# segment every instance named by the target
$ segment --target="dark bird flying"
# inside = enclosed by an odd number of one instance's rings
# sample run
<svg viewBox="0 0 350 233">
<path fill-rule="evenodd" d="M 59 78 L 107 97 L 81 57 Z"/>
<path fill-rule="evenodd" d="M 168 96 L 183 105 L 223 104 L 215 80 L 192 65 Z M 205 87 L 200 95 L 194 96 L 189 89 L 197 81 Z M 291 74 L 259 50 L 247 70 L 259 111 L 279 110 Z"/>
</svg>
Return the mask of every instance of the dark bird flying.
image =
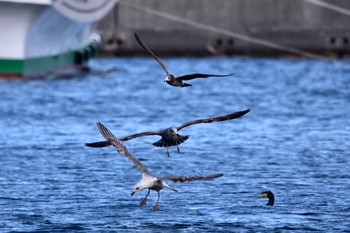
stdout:
<svg viewBox="0 0 350 233">
<path fill-rule="evenodd" d="M 145 44 L 137 34 L 135 32 L 135 37 L 140 46 L 154 58 L 160 65 L 164 70 L 166 74 L 165 80 L 163 81 L 172 86 L 179 87 L 184 87 L 191 86 L 193 85 L 183 82 L 190 80 L 198 78 L 219 77 L 224 77 L 234 75 L 232 74 L 227 74 L 223 75 L 215 74 L 195 73 L 191 74 L 187 74 L 179 76 L 170 73 L 170 72 L 163 62 L 162 62 L 160 58 L 155 55 Z"/>
<path fill-rule="evenodd" d="M 217 122 L 230 120 L 241 117 L 250 111 L 250 109 L 247 109 L 243 111 L 234 112 L 227 114 L 215 117 L 195 120 L 185 123 L 177 127 L 173 127 L 167 128 L 163 130 L 157 131 L 148 131 L 134 134 L 124 137 L 120 138 L 121 141 L 127 141 L 138 137 L 156 135 L 161 136 L 161 139 L 153 143 L 152 145 L 158 147 L 167 147 L 167 154 L 169 157 L 169 152 L 168 147 L 173 146 L 177 146 L 177 152 L 180 153 L 179 145 L 184 142 L 189 138 L 189 135 L 181 135 L 177 132 L 186 127 L 196 124 Z M 84 144 L 89 147 L 93 147 L 97 148 L 109 146 L 111 145 L 109 141 L 103 141 L 88 143 Z"/>
</svg>

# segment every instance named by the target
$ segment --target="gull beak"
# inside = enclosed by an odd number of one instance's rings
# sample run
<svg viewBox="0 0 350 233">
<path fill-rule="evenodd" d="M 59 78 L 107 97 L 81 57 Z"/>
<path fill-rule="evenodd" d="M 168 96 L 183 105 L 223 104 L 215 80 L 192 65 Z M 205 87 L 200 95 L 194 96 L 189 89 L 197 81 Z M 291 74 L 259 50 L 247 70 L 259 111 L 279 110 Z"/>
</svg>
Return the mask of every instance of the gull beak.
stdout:
<svg viewBox="0 0 350 233">
<path fill-rule="evenodd" d="M 131 194 L 132 197 L 135 193 L 135 192 L 134 190 Z"/>
</svg>

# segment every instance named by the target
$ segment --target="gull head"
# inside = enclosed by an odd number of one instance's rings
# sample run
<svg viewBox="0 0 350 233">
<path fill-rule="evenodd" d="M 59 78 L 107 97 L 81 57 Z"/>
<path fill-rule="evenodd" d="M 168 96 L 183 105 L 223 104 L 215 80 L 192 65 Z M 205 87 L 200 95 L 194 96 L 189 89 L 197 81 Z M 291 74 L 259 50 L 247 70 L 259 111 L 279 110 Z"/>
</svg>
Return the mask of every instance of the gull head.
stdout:
<svg viewBox="0 0 350 233">
<path fill-rule="evenodd" d="M 141 181 L 139 182 L 135 185 L 131 194 L 132 197 L 136 192 L 137 192 L 146 188 L 143 186 Z"/>
<path fill-rule="evenodd" d="M 164 80 L 164 82 L 168 82 L 166 83 L 171 82 L 172 82 L 172 81 L 175 77 L 171 74 L 170 74 L 166 76 Z"/>
<path fill-rule="evenodd" d="M 144 174 L 143 173 L 142 178 L 137 184 L 136 183 L 133 190 L 131 194 L 132 197 L 136 192 L 137 192 L 144 189 L 149 189 L 153 188 L 154 185 L 156 181 L 156 178 L 146 174 Z"/>
<path fill-rule="evenodd" d="M 178 132 L 177 128 L 173 127 L 171 127 L 170 130 L 171 134 L 176 134 L 174 135 L 178 134 Z"/>
<path fill-rule="evenodd" d="M 132 197 L 136 192 L 137 192 L 141 189 L 140 188 L 139 184 L 136 184 L 131 194 Z"/>
</svg>

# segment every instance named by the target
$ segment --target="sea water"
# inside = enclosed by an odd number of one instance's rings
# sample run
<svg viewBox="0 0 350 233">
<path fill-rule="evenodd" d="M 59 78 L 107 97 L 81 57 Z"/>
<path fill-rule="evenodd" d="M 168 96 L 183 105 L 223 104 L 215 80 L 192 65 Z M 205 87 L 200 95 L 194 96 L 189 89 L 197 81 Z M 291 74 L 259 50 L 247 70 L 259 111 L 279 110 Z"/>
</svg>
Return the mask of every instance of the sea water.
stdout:
<svg viewBox="0 0 350 233">
<path fill-rule="evenodd" d="M 218 57 L 210 58 L 163 58 L 169 70 L 178 75 L 197 72 L 220 74 L 235 73 L 229 77 L 216 77 L 187 81 L 194 86 L 184 88 L 172 87 L 163 82 L 165 73 L 153 58 L 98 58 L 90 62 L 91 71 L 79 75 L 28 80 L 0 80 L 0 232 L 243 232 L 344 232 L 350 230 L 350 60 L 327 60 Z M 160 211 L 155 212 L 153 208 L 158 194 L 152 190 L 146 206 L 140 208 L 139 203 L 146 194 L 146 189 L 130 196 L 134 185 L 140 178 L 140 173 L 133 164 L 112 147 L 100 148 L 86 148 L 83 143 L 104 140 L 96 126 L 96 122 L 101 122 L 119 137 L 145 131 L 159 130 L 197 119 L 216 116 L 249 108 L 252 110 L 243 117 L 229 121 L 195 125 L 182 129 L 179 133 L 191 137 L 181 145 L 179 154 L 174 146 L 169 148 L 170 158 L 166 154 L 166 149 L 153 147 L 152 143 L 159 140 L 158 136 L 141 137 L 125 142 L 128 150 L 156 175 L 200 175 L 223 173 L 223 177 L 217 179 L 190 183 L 167 183 L 179 191 L 161 190 Z M 267 199 L 256 197 L 259 192 L 270 190 L 275 194 L 275 206 L 266 206 Z"/>
</svg>

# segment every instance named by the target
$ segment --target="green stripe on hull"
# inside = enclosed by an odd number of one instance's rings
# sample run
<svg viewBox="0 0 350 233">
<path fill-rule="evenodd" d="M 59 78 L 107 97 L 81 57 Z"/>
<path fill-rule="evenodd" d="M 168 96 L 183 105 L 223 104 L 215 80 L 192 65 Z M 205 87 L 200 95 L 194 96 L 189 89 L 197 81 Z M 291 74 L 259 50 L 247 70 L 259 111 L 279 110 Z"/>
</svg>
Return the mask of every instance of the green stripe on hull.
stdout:
<svg viewBox="0 0 350 233">
<path fill-rule="evenodd" d="M 27 74 L 35 73 L 40 72 L 47 70 L 52 70 L 56 68 L 65 67 L 65 66 L 75 64 L 75 59 L 76 55 L 75 52 L 69 52 L 71 53 L 66 53 L 58 55 L 44 57 L 36 58 L 29 59 L 24 61 L 24 73 Z"/>
<path fill-rule="evenodd" d="M 22 60 L 6 59 L 0 59 L 0 74 L 3 73 L 23 73 L 24 69 L 24 61 Z"/>
<path fill-rule="evenodd" d="M 56 55 L 35 58 L 31 58 L 22 60 L 18 59 L 0 59 L 0 78 L 2 74 L 5 76 L 23 76 L 47 72 L 73 65 L 81 65 L 85 63 L 92 57 L 96 54 L 97 47 L 96 43 L 92 43 L 89 45 L 82 49 L 76 51 L 72 51 Z"/>
</svg>

